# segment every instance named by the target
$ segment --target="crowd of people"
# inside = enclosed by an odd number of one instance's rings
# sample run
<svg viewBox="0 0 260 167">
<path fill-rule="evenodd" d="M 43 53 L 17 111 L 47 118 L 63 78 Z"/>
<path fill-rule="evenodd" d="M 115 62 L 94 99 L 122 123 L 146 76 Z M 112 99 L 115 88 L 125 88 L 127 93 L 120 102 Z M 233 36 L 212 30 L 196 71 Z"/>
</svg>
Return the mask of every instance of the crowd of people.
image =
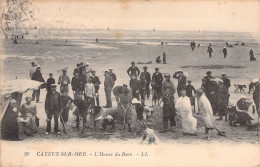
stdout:
<svg viewBox="0 0 260 167">
<path fill-rule="evenodd" d="M 116 97 L 117 107 L 121 109 L 125 114 L 123 122 L 130 124 L 127 113 L 131 105 L 134 106 L 137 114 L 137 121 L 141 121 L 145 118 L 145 127 L 151 129 L 152 123 L 146 118 L 152 116 L 152 108 L 159 107 L 162 102 L 162 117 L 163 127 L 159 132 L 164 133 L 169 131 L 168 125 L 170 122 L 172 132 L 176 126 L 176 121 L 175 117 L 179 115 L 181 119 L 182 130 L 185 134 L 196 135 L 197 120 L 194 116 L 194 114 L 202 116 L 205 124 L 205 131 L 208 135 L 208 140 L 210 140 L 210 135 L 212 130 L 216 129 L 220 135 L 225 135 L 217 129 L 214 116 L 218 114 L 220 122 L 223 118 L 227 121 L 230 94 L 229 90 L 231 83 L 226 74 L 222 73 L 222 78 L 217 78 L 212 76 L 212 72 L 208 71 L 202 81 L 201 87 L 196 90 L 192 84 L 192 80 L 188 80 L 189 74 L 178 69 L 173 75 L 172 78 L 178 81 L 176 88 L 169 73 L 162 74 L 157 67 L 152 75 L 148 71 L 148 67 L 144 65 L 142 73 L 133 61 L 126 72 L 129 77 L 129 84 L 125 84 L 115 87 L 115 81 L 118 79 L 112 68 L 104 72 L 104 89 L 106 100 L 106 105 L 102 108 L 112 108 L 112 93 Z M 25 135 L 32 135 L 37 132 L 37 128 L 39 125 L 39 120 L 37 116 L 37 107 L 32 101 L 40 102 L 40 90 L 46 87 L 45 110 L 47 117 L 46 136 L 51 132 L 51 121 L 54 117 L 54 132 L 60 135 L 59 126 L 59 118 L 63 126 L 63 132 L 68 134 L 67 127 L 69 112 L 73 104 L 78 108 L 73 112 L 77 117 L 76 122 L 76 126 L 79 131 L 80 118 L 83 118 L 83 132 L 87 122 L 87 117 L 89 110 L 93 110 L 96 105 L 100 107 L 99 92 L 101 82 L 94 69 L 91 68 L 89 63 L 79 63 L 74 70 L 72 80 L 67 73 L 67 68 L 63 69 L 57 83 L 53 77 L 53 73 L 50 73 L 46 83 L 41 72 L 41 67 L 34 62 L 31 62 L 30 79 L 44 83 L 38 89 L 33 91 L 32 96 L 25 97 L 26 103 L 22 104 L 20 111 L 15 111 L 15 99 L 11 100 L 4 117 L 2 121 L 2 134 L 3 138 L 8 138 L 8 136 L 13 136 L 14 131 L 18 131 L 17 135 L 19 139 L 23 139 Z M 260 84 L 258 79 L 254 79 L 251 86 L 253 90 L 253 100 L 248 100 L 243 96 L 235 105 L 238 111 L 247 112 L 252 119 L 251 124 L 257 124 L 259 108 L 259 100 Z M 116 118 L 112 115 L 107 114 L 104 118 L 102 126 L 104 130 L 109 123 L 114 126 Z M 149 100 L 152 96 L 152 106 L 148 107 L 145 100 Z M 210 58 L 213 51 L 210 44 L 208 51 Z M 73 92 L 73 98 L 69 97 L 70 85 Z M 195 112 L 196 97 L 199 111 Z M 249 112 L 249 108 L 253 106 L 256 111 Z M 175 93 L 177 93 L 178 99 L 175 98 Z M 59 84 L 59 92 L 56 90 Z"/>
</svg>

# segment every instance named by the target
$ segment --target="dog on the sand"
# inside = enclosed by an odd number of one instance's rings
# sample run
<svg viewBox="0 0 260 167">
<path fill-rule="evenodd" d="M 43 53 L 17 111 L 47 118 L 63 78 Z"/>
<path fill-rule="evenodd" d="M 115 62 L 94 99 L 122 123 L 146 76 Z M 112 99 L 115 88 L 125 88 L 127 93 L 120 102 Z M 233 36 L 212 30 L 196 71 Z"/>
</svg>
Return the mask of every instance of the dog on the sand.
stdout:
<svg viewBox="0 0 260 167">
<path fill-rule="evenodd" d="M 247 85 L 235 84 L 234 83 L 235 89 L 234 93 L 238 93 L 240 92 L 241 94 L 242 92 L 245 93 L 244 88 L 248 88 L 245 86 Z M 239 91 L 239 92 L 238 92 L 238 91 Z"/>
</svg>

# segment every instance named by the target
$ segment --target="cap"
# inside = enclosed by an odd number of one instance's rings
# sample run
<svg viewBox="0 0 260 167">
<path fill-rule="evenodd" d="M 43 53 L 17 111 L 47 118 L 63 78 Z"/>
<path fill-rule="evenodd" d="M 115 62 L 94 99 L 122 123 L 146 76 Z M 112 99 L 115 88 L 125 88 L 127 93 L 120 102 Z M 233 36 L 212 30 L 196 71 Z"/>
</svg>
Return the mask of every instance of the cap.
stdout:
<svg viewBox="0 0 260 167">
<path fill-rule="evenodd" d="M 124 87 L 129 87 L 125 84 L 123 84 Z"/>
<path fill-rule="evenodd" d="M 222 75 L 226 75 L 225 71 L 224 73 L 223 71 Z"/>
<path fill-rule="evenodd" d="M 136 62 L 131 62 L 131 64 L 134 64 Z"/>
<path fill-rule="evenodd" d="M 190 80 L 186 81 L 189 82 L 193 82 Z"/>
<path fill-rule="evenodd" d="M 109 71 L 104 71 L 104 73 L 109 73 Z"/>
<path fill-rule="evenodd" d="M 137 103 L 141 104 L 138 100 L 137 98 L 134 98 L 132 101 L 133 104 L 139 104 Z"/>
<path fill-rule="evenodd" d="M 49 73 L 49 75 L 53 75 L 53 73 Z"/>
<path fill-rule="evenodd" d="M 63 69 L 62 72 L 67 72 L 67 70 L 65 69 Z"/>
<path fill-rule="evenodd" d="M 170 77 L 170 74 L 169 73 L 165 73 L 164 76 L 165 77 Z"/>
<path fill-rule="evenodd" d="M 93 70 L 90 72 L 93 73 L 97 71 Z"/>
<path fill-rule="evenodd" d="M 147 66 L 144 66 L 143 69 L 147 69 Z"/>
<path fill-rule="evenodd" d="M 155 68 L 155 70 L 159 70 L 159 68 Z"/>
<path fill-rule="evenodd" d="M 211 74 L 212 72 L 211 71 L 207 71 L 206 74 Z"/>
</svg>

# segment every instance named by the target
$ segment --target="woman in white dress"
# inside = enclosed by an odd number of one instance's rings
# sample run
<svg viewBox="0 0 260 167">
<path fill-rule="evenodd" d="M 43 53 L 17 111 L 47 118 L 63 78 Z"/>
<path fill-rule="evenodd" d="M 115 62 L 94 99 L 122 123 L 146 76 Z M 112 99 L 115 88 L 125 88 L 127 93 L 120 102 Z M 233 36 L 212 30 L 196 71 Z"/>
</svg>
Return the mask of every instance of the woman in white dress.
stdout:
<svg viewBox="0 0 260 167">
<path fill-rule="evenodd" d="M 195 135 L 196 131 L 197 121 L 197 119 L 192 116 L 192 112 L 190 100 L 186 95 L 186 90 L 181 90 L 181 95 L 176 101 L 175 107 L 177 111 L 181 116 L 181 120 L 183 131 L 186 134 Z"/>
<path fill-rule="evenodd" d="M 207 139 L 210 140 L 211 136 L 211 131 L 215 129 L 218 131 L 218 134 L 223 136 L 225 136 L 221 134 L 216 127 L 215 119 L 214 119 L 213 115 L 213 111 L 211 105 L 209 101 L 202 90 L 203 89 L 199 89 L 197 90 L 196 91 L 196 96 L 198 99 L 198 110 L 199 110 L 198 114 L 201 114 L 205 124 L 205 131 L 207 135 L 208 133 Z"/>
</svg>

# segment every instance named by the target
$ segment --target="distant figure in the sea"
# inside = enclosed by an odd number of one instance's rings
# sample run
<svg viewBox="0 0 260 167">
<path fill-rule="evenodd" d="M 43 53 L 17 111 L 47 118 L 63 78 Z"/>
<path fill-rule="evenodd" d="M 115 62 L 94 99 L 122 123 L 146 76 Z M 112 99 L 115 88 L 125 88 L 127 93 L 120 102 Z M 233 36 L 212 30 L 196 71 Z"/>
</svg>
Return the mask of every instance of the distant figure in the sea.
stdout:
<svg viewBox="0 0 260 167">
<path fill-rule="evenodd" d="M 166 54 L 167 53 L 163 52 L 163 64 L 167 64 L 166 61 Z"/>
<path fill-rule="evenodd" d="M 193 40 L 190 44 L 190 46 L 192 50 L 193 52 L 195 47 L 196 47 L 196 44 Z"/>
<path fill-rule="evenodd" d="M 256 61 L 256 58 L 254 57 L 254 53 L 252 49 L 251 48 L 249 54 L 250 58 L 250 61 Z"/>
<path fill-rule="evenodd" d="M 208 47 L 207 53 L 208 51 L 209 55 L 209 58 L 212 58 L 213 48 L 212 50 L 211 44 L 211 42 Z"/>
<path fill-rule="evenodd" d="M 152 61 L 147 61 L 149 62 L 137 62 L 137 64 L 152 64 Z"/>
<path fill-rule="evenodd" d="M 223 49 L 224 58 L 226 58 L 227 54 L 227 50 L 225 46 Z"/>
<path fill-rule="evenodd" d="M 99 42 L 97 37 L 96 39 L 96 43 L 98 43 Z"/>
<path fill-rule="evenodd" d="M 198 43 L 198 47 L 200 47 L 200 43 Z"/>
<path fill-rule="evenodd" d="M 161 63 L 161 60 L 159 55 L 156 59 L 156 63 Z"/>
</svg>

